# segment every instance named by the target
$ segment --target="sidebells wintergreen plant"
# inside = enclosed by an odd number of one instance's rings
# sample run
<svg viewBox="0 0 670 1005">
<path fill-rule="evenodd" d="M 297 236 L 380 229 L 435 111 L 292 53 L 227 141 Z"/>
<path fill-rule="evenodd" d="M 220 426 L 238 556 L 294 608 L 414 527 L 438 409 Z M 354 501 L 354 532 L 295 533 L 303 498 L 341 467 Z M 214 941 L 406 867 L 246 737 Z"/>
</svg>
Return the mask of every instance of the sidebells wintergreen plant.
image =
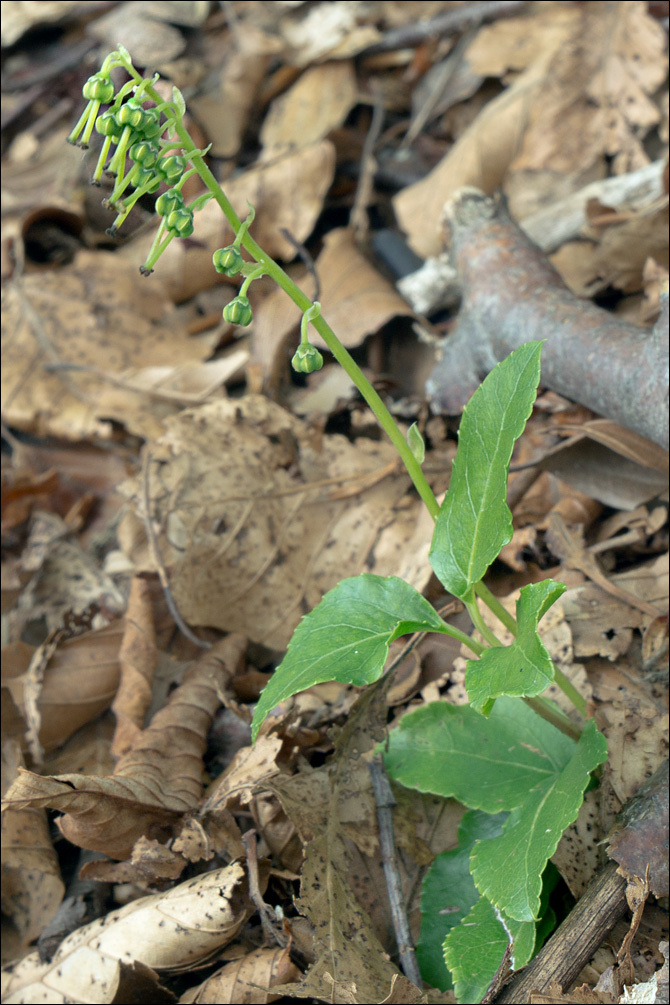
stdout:
<svg viewBox="0 0 670 1005">
<path fill-rule="evenodd" d="M 383 673 L 391 641 L 412 632 L 437 632 L 453 636 L 470 651 L 465 680 L 470 705 L 437 702 L 407 714 L 384 746 L 387 771 L 398 783 L 459 800 L 471 810 L 463 820 L 461 847 L 436 858 L 424 887 L 419 958 L 424 978 L 444 990 L 452 979 L 460 1002 L 482 998 L 511 940 L 513 966 L 523 966 L 536 950 L 547 891 L 547 865 L 565 828 L 575 819 L 592 773 L 606 758 L 606 743 L 592 720 L 584 721 L 586 702 L 553 663 L 538 633 L 538 623 L 566 587 L 549 580 L 522 588 L 514 619 L 483 584 L 484 575 L 512 535 L 512 518 L 505 499 L 511 454 L 531 412 L 539 383 L 541 342 L 521 346 L 489 374 L 464 410 L 449 491 L 440 507 L 422 471 L 425 448 L 416 424 L 405 438 L 378 395 L 321 315 L 321 311 L 250 236 L 254 210 L 241 222 L 184 126 L 184 99 L 175 87 L 171 101 L 164 101 L 154 87 L 158 78 L 142 78 L 121 46 L 82 88 L 87 106 L 69 139 L 86 147 L 95 128 L 105 138 L 92 179 L 97 183 L 106 169 L 116 180 L 109 202 L 118 212 L 110 232 L 115 233 L 141 195 L 164 188 L 154 204 L 161 221 L 142 272 L 149 274 L 172 239 L 193 234 L 195 212 L 213 197 L 235 233 L 233 243 L 213 253 L 214 270 L 229 277 L 244 276 L 239 293 L 223 310 L 224 318 L 235 325 L 249 325 L 254 317 L 247 290 L 257 277 L 269 275 L 302 310 L 301 339 L 291 364 L 296 371 L 309 374 L 323 366 L 323 356 L 309 341 L 310 323 L 355 384 L 398 451 L 417 490 L 435 521 L 429 560 L 444 588 L 464 602 L 481 641 L 447 624 L 420 593 L 402 579 L 365 574 L 341 581 L 297 626 L 286 655 L 260 697 L 251 726 L 254 740 L 270 710 L 296 693 L 321 682 L 336 680 L 359 686 L 375 682 Z M 457 912 L 445 915 L 433 895 L 445 879 L 458 879 Z M 580 726 L 542 694 L 552 682 L 560 687 L 583 719 Z M 505 646 L 482 616 L 482 602 L 515 637 Z M 191 175 L 198 174 L 207 191 L 186 206 L 181 188 Z M 121 66 L 130 78 L 116 93 L 109 74 Z"/>
</svg>

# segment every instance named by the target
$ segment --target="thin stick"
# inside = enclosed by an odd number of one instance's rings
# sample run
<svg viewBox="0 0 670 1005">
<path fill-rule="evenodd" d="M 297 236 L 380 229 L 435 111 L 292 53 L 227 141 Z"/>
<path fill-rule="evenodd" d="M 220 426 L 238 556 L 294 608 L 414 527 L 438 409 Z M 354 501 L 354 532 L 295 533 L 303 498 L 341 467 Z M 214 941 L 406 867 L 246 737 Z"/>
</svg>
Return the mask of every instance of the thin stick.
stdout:
<svg viewBox="0 0 670 1005">
<path fill-rule="evenodd" d="M 268 944 L 276 943 L 283 948 L 287 945 L 288 940 L 284 933 L 278 930 L 275 922 L 274 913 L 271 907 L 264 902 L 260 889 L 259 878 L 256 833 L 253 829 L 242 834 L 242 841 L 246 852 L 249 886 L 249 895 L 259 914 L 265 939 Z"/>
<path fill-rule="evenodd" d="M 172 595 L 166 571 L 160 555 L 157 538 L 151 517 L 150 506 L 150 487 L 149 470 L 151 457 L 148 450 L 144 454 L 142 475 L 143 487 L 144 522 L 151 553 L 168 608 L 175 624 L 185 637 L 195 644 L 200 649 L 207 650 L 211 648 L 211 643 L 196 636 L 185 623 L 182 618 Z"/>
<path fill-rule="evenodd" d="M 405 907 L 403 903 L 401 883 L 395 856 L 395 846 L 393 828 L 392 808 L 396 803 L 380 757 L 375 757 L 368 765 L 375 797 L 383 866 L 386 880 L 388 897 L 402 970 L 406 977 L 421 989 L 423 985 L 412 943 Z"/>
<path fill-rule="evenodd" d="M 378 95 L 374 101 L 370 125 L 362 149 L 358 182 L 353 207 L 350 215 L 349 222 L 354 231 L 357 241 L 361 242 L 365 237 L 369 228 L 369 222 L 367 210 L 372 194 L 376 161 L 373 154 L 385 120 L 385 110 L 381 99 Z"/>
</svg>

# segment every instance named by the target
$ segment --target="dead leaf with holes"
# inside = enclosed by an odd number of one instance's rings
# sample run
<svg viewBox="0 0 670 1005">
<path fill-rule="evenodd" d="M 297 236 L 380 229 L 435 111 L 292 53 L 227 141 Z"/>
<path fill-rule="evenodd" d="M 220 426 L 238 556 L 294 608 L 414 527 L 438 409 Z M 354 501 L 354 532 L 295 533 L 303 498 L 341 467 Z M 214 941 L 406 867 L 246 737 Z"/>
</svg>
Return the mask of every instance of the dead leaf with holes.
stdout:
<svg viewBox="0 0 670 1005">
<path fill-rule="evenodd" d="M 232 939 L 253 909 L 246 895 L 243 868 L 239 863 L 204 874 L 179 885 L 166 893 L 142 898 L 76 931 L 62 943 L 50 962 L 44 964 L 34 952 L 3 972 L 3 1002 L 39 1001 L 64 1002 L 70 1001 L 109 1003 L 117 1000 L 121 964 L 139 963 L 156 971 L 183 972 L 208 960 Z"/>
<path fill-rule="evenodd" d="M 423 534 L 420 544 L 414 539 L 423 518 L 418 501 L 405 499 L 407 480 L 396 468 L 395 453 L 390 445 L 360 438 L 353 444 L 340 435 L 315 436 L 309 427 L 263 397 L 250 395 L 238 401 L 220 402 L 186 411 L 172 421 L 167 435 L 149 447 L 145 479 L 134 480 L 120 487 L 133 506 L 120 525 L 118 538 L 138 569 L 155 569 L 157 554 L 164 566 L 177 607 L 187 623 L 241 632 L 273 649 L 284 650 L 297 623 L 341 578 L 371 570 L 380 575 L 408 575 L 413 585 L 421 590 L 430 576 L 427 554 L 430 533 Z M 156 548 L 149 552 L 143 518 L 147 504 L 157 532 Z M 411 540 L 418 546 L 411 555 L 405 554 L 404 544 Z"/>
<path fill-rule="evenodd" d="M 168 704 L 153 717 L 151 725 L 140 734 L 131 750 L 119 761 L 111 778 L 80 774 L 45 777 L 23 770 L 7 793 L 2 807 L 51 807 L 64 813 L 57 823 L 65 837 L 79 847 L 100 851 L 115 859 L 126 859 L 138 837 L 160 838 L 170 833 L 170 828 L 187 812 L 197 807 L 202 791 L 202 761 L 207 733 L 220 702 L 220 694 L 234 671 L 245 642 L 238 636 L 230 636 L 214 647 L 189 669 L 181 686 L 172 692 Z"/>
<path fill-rule="evenodd" d="M 274 992 L 268 989 L 281 987 L 298 979 L 300 975 L 298 968 L 291 962 L 288 947 L 283 949 L 275 948 L 263 948 L 252 951 L 238 960 L 232 961 L 213 974 L 203 983 L 186 991 L 179 999 L 180 1003 L 196 1003 L 200 1005 L 230 1003 L 237 1005 L 261 1005 L 275 1001 L 283 996 L 283 991 Z"/>
</svg>

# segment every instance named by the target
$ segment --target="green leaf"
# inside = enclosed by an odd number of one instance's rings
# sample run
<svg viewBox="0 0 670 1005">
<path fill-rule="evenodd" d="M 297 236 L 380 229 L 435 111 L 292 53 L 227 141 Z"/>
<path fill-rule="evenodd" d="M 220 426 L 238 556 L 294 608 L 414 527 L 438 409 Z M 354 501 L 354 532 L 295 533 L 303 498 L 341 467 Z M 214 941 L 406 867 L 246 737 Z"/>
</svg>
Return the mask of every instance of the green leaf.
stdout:
<svg viewBox="0 0 670 1005">
<path fill-rule="evenodd" d="M 417 462 L 422 465 L 425 459 L 425 444 L 417 423 L 415 421 L 409 428 L 407 432 L 407 442 Z"/>
<path fill-rule="evenodd" d="M 535 696 L 543 692 L 554 679 L 554 665 L 537 632 L 538 623 L 545 613 L 567 588 L 562 584 L 547 580 L 522 587 L 516 607 L 518 633 L 513 643 L 506 647 L 495 647 L 487 649 L 478 660 L 468 661 L 465 680 L 466 688 L 473 708 L 486 714 L 488 702 L 503 695 L 514 696 Z"/>
<path fill-rule="evenodd" d="M 456 994 L 459 1003 L 479 1002 L 485 995 L 501 963 L 509 942 L 514 942 L 510 964 L 513 970 L 525 965 L 532 955 L 535 941 L 535 924 L 508 920 L 485 897 L 481 897 L 461 923 L 446 936 L 444 943 L 444 953 L 446 964 L 453 974 Z"/>
<path fill-rule="evenodd" d="M 538 784 L 509 816 L 501 836 L 476 843 L 471 858 L 471 871 L 478 890 L 508 916 L 519 921 L 530 921 L 538 917 L 540 907 L 541 877 L 548 859 L 553 855 L 564 830 L 576 819 L 591 772 L 607 758 L 607 745 L 604 737 L 597 729 L 592 719 L 586 723 L 579 742 L 553 777 Z"/>
<path fill-rule="evenodd" d="M 427 983 L 443 991 L 453 986 L 445 961 L 443 946 L 446 935 L 457 926 L 478 900 L 480 896 L 474 884 L 469 867 L 470 854 L 476 840 L 500 835 L 507 814 L 487 814 L 480 811 L 468 811 L 461 820 L 458 831 L 459 844 L 457 848 L 437 855 L 427 872 L 422 885 L 421 906 L 421 927 L 416 946 L 416 957 L 422 976 Z"/>
<path fill-rule="evenodd" d="M 521 435 L 532 409 L 540 374 L 541 342 L 531 342 L 522 346 L 495 367 L 475 392 L 465 408 L 460 426 L 458 451 L 453 463 L 450 486 L 436 522 L 429 558 L 433 569 L 448 591 L 461 598 L 481 579 L 502 548 L 512 537 L 512 517 L 506 502 L 506 487 L 509 464 L 515 440 Z"/>
<path fill-rule="evenodd" d="M 445 797 L 453 796 L 468 807 L 491 813 L 514 809 L 527 799 L 530 791 L 543 784 L 550 784 L 562 770 L 576 748 L 573 741 L 541 718 L 519 699 L 503 697 L 497 701 L 490 718 L 486 719 L 469 706 L 454 706 L 445 702 L 435 702 L 404 715 L 399 727 L 391 732 L 385 752 L 385 763 L 389 775 L 406 786 Z"/>
<path fill-rule="evenodd" d="M 262 723 L 270 710 L 285 699 L 318 683 L 335 680 L 356 685 L 364 685 L 376 681 L 381 674 L 388 655 L 389 644 L 400 636 L 417 631 L 433 631 L 448 634 L 452 631 L 417 590 L 399 578 L 362 574 L 342 581 L 326 594 L 314 610 L 304 617 L 293 634 L 286 656 L 261 694 L 252 722 L 252 737 L 254 741 Z"/>
</svg>

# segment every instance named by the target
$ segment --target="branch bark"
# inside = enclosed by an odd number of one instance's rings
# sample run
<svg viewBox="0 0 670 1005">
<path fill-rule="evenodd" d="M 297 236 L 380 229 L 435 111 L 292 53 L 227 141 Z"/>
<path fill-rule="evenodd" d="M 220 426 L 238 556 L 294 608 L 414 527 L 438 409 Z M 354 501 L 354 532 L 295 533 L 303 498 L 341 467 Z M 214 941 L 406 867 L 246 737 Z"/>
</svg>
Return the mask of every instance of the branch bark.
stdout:
<svg viewBox="0 0 670 1005">
<path fill-rule="evenodd" d="M 508 216 L 501 197 L 487 197 L 477 189 L 463 189 L 445 206 L 445 224 L 453 263 L 457 269 L 463 297 L 456 330 L 446 339 L 441 357 L 426 386 L 434 412 L 459 413 L 486 374 L 520 344 L 537 339 L 546 339 L 542 361 L 542 384 L 668 449 L 668 295 L 663 295 L 661 316 L 651 330 L 639 328 L 572 294 L 544 256 Z"/>
</svg>

